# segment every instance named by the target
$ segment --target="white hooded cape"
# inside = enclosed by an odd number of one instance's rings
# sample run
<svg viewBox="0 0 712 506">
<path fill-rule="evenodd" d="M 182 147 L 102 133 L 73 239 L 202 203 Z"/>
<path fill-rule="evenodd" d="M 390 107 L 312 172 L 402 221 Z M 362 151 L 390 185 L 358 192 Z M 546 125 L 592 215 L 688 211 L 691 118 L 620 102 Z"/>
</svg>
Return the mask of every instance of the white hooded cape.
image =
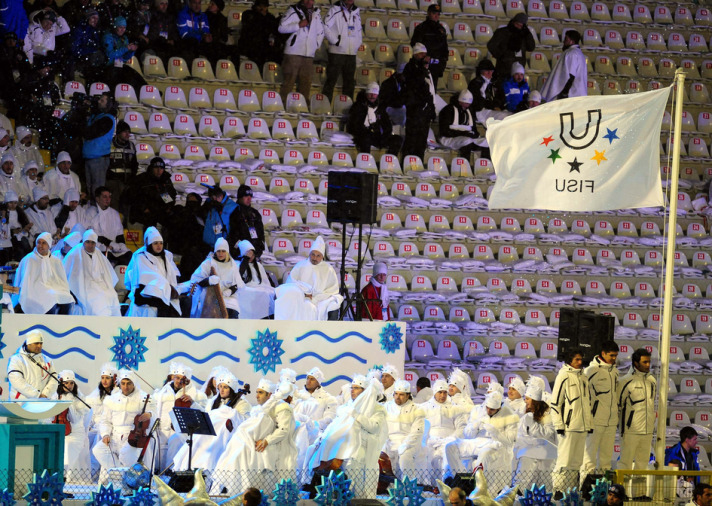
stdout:
<svg viewBox="0 0 712 506">
<path fill-rule="evenodd" d="M 84 249 L 84 245 L 81 243 L 71 249 L 64 259 L 64 268 L 66 272 L 70 290 L 78 300 L 74 308 L 74 314 L 83 315 L 108 316 L 121 316 L 120 304 L 114 287 L 118 281 L 118 277 L 107 259 L 97 248 L 91 256 Z"/>
<path fill-rule="evenodd" d="M 127 316 L 156 316 L 155 308 L 147 306 L 137 306 L 134 302 L 134 290 L 141 285 L 145 285 L 141 295 L 155 297 L 160 299 L 167 305 L 172 305 L 180 315 L 180 308 L 178 299 L 171 299 L 171 286 L 177 288 L 179 271 L 173 260 L 173 254 L 165 249 L 165 264 L 160 257 L 154 256 L 146 251 L 146 246 L 143 246 L 134 253 L 125 273 L 125 284 L 132 302 Z"/>
<path fill-rule="evenodd" d="M 286 283 L 276 288 L 275 315 L 275 320 L 326 320 L 328 312 L 338 309 L 344 299 L 339 293 L 339 280 L 333 267 L 325 261 L 313 266 L 309 257 L 297 263 L 293 268 Z M 306 298 L 305 295 L 312 295 L 311 299 Z"/>
<path fill-rule="evenodd" d="M 22 259 L 15 274 L 15 286 L 20 288 L 20 294 L 13 297 L 13 304 L 19 302 L 24 312 L 28 314 L 45 314 L 56 304 L 74 303 L 61 261 L 49 254 L 45 256 L 40 255 L 36 248 Z"/>
</svg>

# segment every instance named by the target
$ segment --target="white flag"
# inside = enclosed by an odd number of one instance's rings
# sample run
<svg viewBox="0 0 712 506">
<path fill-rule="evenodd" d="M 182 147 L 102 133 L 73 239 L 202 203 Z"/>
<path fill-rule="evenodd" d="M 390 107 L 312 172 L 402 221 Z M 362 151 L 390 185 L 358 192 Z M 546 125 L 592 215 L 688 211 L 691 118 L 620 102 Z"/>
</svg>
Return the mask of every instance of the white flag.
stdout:
<svg viewBox="0 0 712 506">
<path fill-rule="evenodd" d="M 511 116 L 501 121 L 490 121 L 487 125 L 487 137 L 497 178 L 489 200 L 489 208 L 543 209 L 569 211 L 592 211 L 664 206 L 659 166 L 661 122 L 671 87 L 632 95 L 578 97 L 551 102 Z"/>
</svg>

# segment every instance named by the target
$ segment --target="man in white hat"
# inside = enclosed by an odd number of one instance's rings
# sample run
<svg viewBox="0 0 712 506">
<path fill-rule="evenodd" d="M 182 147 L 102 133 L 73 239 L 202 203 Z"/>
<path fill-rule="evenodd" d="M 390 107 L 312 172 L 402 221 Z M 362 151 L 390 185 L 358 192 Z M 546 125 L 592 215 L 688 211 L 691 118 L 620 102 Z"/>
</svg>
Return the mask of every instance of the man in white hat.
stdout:
<svg viewBox="0 0 712 506">
<path fill-rule="evenodd" d="M 64 446 L 64 463 L 65 479 L 67 483 L 82 483 L 86 481 L 88 472 L 90 468 L 90 443 L 86 428 L 85 420 L 90 410 L 81 399 L 83 396 L 78 390 L 75 373 L 69 369 L 58 372 L 58 377 L 62 384 L 52 395 L 52 399 L 70 401 L 71 403 L 68 409 L 67 417 L 71 430 L 70 435 L 65 435 Z"/>
<path fill-rule="evenodd" d="M 133 255 L 125 273 L 125 284 L 131 303 L 127 316 L 150 317 L 176 317 L 180 315 L 181 311 L 178 298 L 178 281 L 179 271 L 173 260 L 173 254 L 163 248 L 163 238 L 156 228 L 151 226 L 144 233 L 144 246 L 138 249 Z"/>
<path fill-rule="evenodd" d="M 58 203 L 51 208 L 52 212 L 55 217 L 54 221 L 61 236 L 68 234 L 78 223 L 85 228 L 88 223 L 86 209 L 80 205 L 80 196 L 78 190 L 71 188 L 65 192 L 62 203 Z"/>
<path fill-rule="evenodd" d="M 232 319 L 237 319 L 241 311 L 239 294 L 245 286 L 240 275 L 238 263 L 230 257 L 228 242 L 222 237 L 218 237 L 214 245 L 214 252 L 199 265 L 190 278 L 190 284 L 196 287 L 192 297 L 193 301 L 191 312 L 191 317 L 198 318 L 203 314 L 206 299 L 209 287 L 217 286 L 221 293 L 228 317 Z"/>
<path fill-rule="evenodd" d="M 96 247 L 98 235 L 90 228 L 82 235 L 82 246 L 74 247 L 65 257 L 63 263 L 70 289 L 77 301 L 74 307 L 74 314 L 101 316 L 121 316 L 121 309 L 115 287 L 119 280 L 114 269 L 106 258 Z"/>
<path fill-rule="evenodd" d="M 449 104 L 442 109 L 439 114 L 439 125 L 440 143 L 449 148 L 458 150 L 460 156 L 469 160 L 471 152 L 478 147 L 477 140 L 479 136 L 472 113 L 470 111 L 470 106 L 473 101 L 473 95 L 469 90 L 463 89 L 457 96 L 453 95 Z"/>
<path fill-rule="evenodd" d="M 293 267 L 286 282 L 276 288 L 275 315 L 275 320 L 338 320 L 338 311 L 343 300 L 339 292 L 339 279 L 333 267 L 324 260 L 326 248 L 323 237 L 319 236 L 313 241 L 308 258 L 300 261 Z"/>
<path fill-rule="evenodd" d="M 470 378 L 465 372 L 457 368 L 455 368 L 448 379 L 448 393 L 450 400 L 454 405 L 458 405 L 462 407 L 468 408 L 468 412 L 475 406 L 471 398 L 473 391 Z"/>
<path fill-rule="evenodd" d="M 9 132 L 4 128 L 0 127 L 0 155 L 4 154 L 7 150 L 11 149 L 11 141 Z"/>
<path fill-rule="evenodd" d="M 20 182 L 20 178 L 15 176 L 15 171 L 16 161 L 11 152 L 5 152 L 0 158 L 0 193 L 4 199 L 5 193 L 11 191 L 18 195 L 22 193 Z"/>
<path fill-rule="evenodd" d="M 60 234 L 55 222 L 55 216 L 49 205 L 50 200 L 47 192 L 44 187 L 37 186 L 33 190 L 33 197 L 34 203 L 25 210 L 29 220 L 34 224 L 31 230 L 31 234 L 36 237 L 38 235 L 45 232 L 49 233 L 55 241 L 59 239 Z"/>
<path fill-rule="evenodd" d="M 375 82 L 370 82 L 366 89 L 359 92 L 355 101 L 349 112 L 347 130 L 353 137 L 357 148 L 360 153 L 370 153 L 373 147 L 386 149 L 387 153 L 397 155 L 403 142 L 400 136 L 393 134 L 393 126 L 390 118 L 384 107 L 379 103 L 379 85 Z"/>
<path fill-rule="evenodd" d="M 528 102 L 528 106 L 530 109 L 538 106 L 541 105 L 542 99 L 541 93 L 538 90 L 534 90 L 530 92 Z"/>
<path fill-rule="evenodd" d="M 361 293 L 366 304 L 362 307 L 362 319 L 389 321 L 393 319 L 393 315 L 390 308 L 390 297 L 387 285 L 387 275 L 388 271 L 387 266 L 384 262 L 375 262 L 373 268 L 373 273 L 367 285 L 363 288 Z"/>
<path fill-rule="evenodd" d="M 81 192 L 81 187 L 79 177 L 75 172 L 71 170 L 72 165 L 72 161 L 68 152 L 62 151 L 57 156 L 55 169 L 47 170 L 43 178 L 43 182 L 48 192 L 52 205 L 61 201 L 64 195 L 69 188 L 73 188 Z"/>
<path fill-rule="evenodd" d="M 31 159 L 22 166 L 22 174 L 18 179 L 18 187 L 20 190 L 20 195 L 23 201 L 28 204 L 33 202 L 33 191 L 36 186 L 44 186 L 44 184 L 38 177 L 38 163 Z"/>
<path fill-rule="evenodd" d="M 502 83 L 506 101 L 506 107 L 510 112 L 514 113 L 528 109 L 528 96 L 530 91 L 528 83 L 525 78 L 525 70 L 523 65 L 518 62 L 513 62 L 511 69 L 511 76 Z"/>
<path fill-rule="evenodd" d="M 389 434 L 388 439 L 384 447 L 384 452 L 389 456 L 393 470 L 399 479 L 416 476 L 416 469 L 423 468 L 425 453 L 424 439 L 425 425 L 425 412 L 418 405 L 413 402 L 410 383 L 405 380 L 399 380 L 395 382 L 393 400 L 388 401 L 384 406 L 386 410 L 386 418 Z"/>
<path fill-rule="evenodd" d="M 48 398 L 57 386 L 56 381 L 50 376 L 49 372 L 56 373 L 53 364 L 47 356 L 42 354 L 43 342 L 43 334 L 38 330 L 33 330 L 27 333 L 24 343 L 18 351 L 9 358 L 7 368 L 7 375 L 10 386 L 9 399 L 14 400 L 44 398 Z"/>
<path fill-rule="evenodd" d="M 436 118 L 436 111 L 434 103 L 436 92 L 435 86 L 429 68 L 430 59 L 426 46 L 419 42 L 413 46 L 413 55 L 404 70 L 405 84 L 406 130 L 403 148 L 403 156 L 414 155 L 423 159 L 427 143 L 430 122 Z"/>
<path fill-rule="evenodd" d="M 4 193 L 3 202 L 5 206 L 4 216 L 7 221 L 4 227 L 2 227 L 2 232 L 0 244 L 3 249 L 10 248 L 11 258 L 7 258 L 5 262 L 12 260 L 18 260 L 25 256 L 32 248 L 30 244 L 29 233 L 33 225 L 27 217 L 24 211 L 19 204 L 19 198 L 17 192 L 10 190 Z M 4 173 L 0 169 L 0 175 Z"/>
<path fill-rule="evenodd" d="M 18 167 L 24 167 L 27 162 L 34 161 L 37 165 L 39 171 L 44 171 L 44 161 L 37 145 L 32 144 L 33 136 L 32 131 L 28 128 L 24 126 L 18 126 L 15 131 L 15 143 L 11 150 L 10 150 L 17 161 Z"/>
<path fill-rule="evenodd" d="M 275 290 L 264 267 L 255 254 L 255 248 L 249 240 L 240 240 L 237 246 L 241 257 L 237 260 L 239 264 L 239 273 L 246 287 L 238 295 L 242 319 L 261 319 L 266 318 L 274 314 L 274 308 Z"/>
<path fill-rule="evenodd" d="M 20 311 L 29 314 L 70 314 L 74 299 L 71 294 L 64 269 L 60 260 L 50 254 L 50 249 L 52 238 L 49 233 L 45 232 L 36 237 L 35 249 L 22 259 L 15 274 L 14 285 L 20 288 L 19 294 L 13 296 L 13 302 L 20 305 Z"/>
<path fill-rule="evenodd" d="M 304 388 L 306 395 L 300 396 L 303 399 L 312 399 L 319 403 L 319 410 L 313 413 L 311 419 L 317 427 L 318 431 L 324 430 L 334 418 L 337 405 L 336 398 L 322 388 L 322 384 L 325 380 L 324 374 L 318 367 L 314 367 L 307 372 L 305 386 Z"/>
<path fill-rule="evenodd" d="M 119 390 L 104 400 L 102 417 L 98 425 L 99 438 L 91 451 L 101 466 L 99 482 L 105 485 L 108 481 L 108 469 L 115 467 L 130 466 L 136 463 L 142 448 L 130 446 L 128 439 L 129 434 L 134 428 L 134 420 L 136 416 L 140 416 L 139 420 L 146 423 L 146 427 L 150 428 L 152 415 L 155 411 L 155 401 L 135 385 L 131 371 L 123 369 L 118 372 Z M 147 468 L 151 469 L 153 465 L 154 442 L 150 441 L 144 461 Z"/>
<path fill-rule="evenodd" d="M 508 386 L 507 397 L 504 402 L 508 407 L 520 417 L 524 415 L 526 408 L 524 397 L 526 387 L 524 382 L 519 377 L 515 377 Z"/>
<path fill-rule="evenodd" d="M 97 187 L 94 193 L 96 206 L 88 206 L 86 215 L 87 227 L 92 229 L 98 234 L 98 249 L 107 256 L 112 265 L 125 265 L 130 262 L 132 253 L 125 244 L 124 229 L 119 213 L 111 205 L 113 197 L 111 191 L 105 186 Z"/>
<path fill-rule="evenodd" d="M 395 384 L 401 377 L 397 368 L 393 365 L 389 363 L 386 363 L 381 370 L 380 380 L 384 389 L 383 393 L 387 401 L 393 400 L 395 391 Z"/>
</svg>

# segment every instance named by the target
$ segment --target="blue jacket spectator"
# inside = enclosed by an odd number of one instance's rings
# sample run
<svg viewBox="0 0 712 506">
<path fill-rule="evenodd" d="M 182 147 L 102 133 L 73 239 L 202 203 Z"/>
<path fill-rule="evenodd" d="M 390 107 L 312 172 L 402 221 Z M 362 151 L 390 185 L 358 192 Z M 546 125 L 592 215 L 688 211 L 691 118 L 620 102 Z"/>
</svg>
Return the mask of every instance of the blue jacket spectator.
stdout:
<svg viewBox="0 0 712 506">
<path fill-rule="evenodd" d="M 192 1 L 183 9 L 178 13 L 177 20 L 178 31 L 181 39 L 194 39 L 199 42 L 203 40 L 204 35 L 210 35 L 210 31 L 208 19 L 205 13 L 200 11 L 200 1 L 197 1 L 197 13 L 192 7 L 196 2 Z"/>
<path fill-rule="evenodd" d="M 28 17 L 23 6 L 23 0 L 0 0 L 0 35 L 12 32 L 16 34 L 19 40 L 24 40 L 27 34 L 29 23 Z"/>
<path fill-rule="evenodd" d="M 526 109 L 528 105 L 529 86 L 525 78 L 524 68 L 520 63 L 516 62 L 512 65 L 511 77 L 502 84 L 506 102 L 506 109 L 512 112 L 517 112 Z"/>
<path fill-rule="evenodd" d="M 135 44 L 130 44 L 128 38 L 125 34 L 127 22 L 125 18 L 120 16 L 114 20 L 114 30 L 105 34 L 103 40 L 105 53 L 107 60 L 107 66 L 112 66 L 116 60 L 126 62 L 133 57 L 136 48 Z"/>
<path fill-rule="evenodd" d="M 214 244 L 216 240 L 221 237 L 227 239 L 229 234 L 230 216 L 237 207 L 236 202 L 231 199 L 218 185 L 209 189 L 208 196 L 205 206 L 209 209 L 207 213 L 203 235 L 203 240 L 207 245 Z"/>
<path fill-rule="evenodd" d="M 698 459 L 699 451 L 697 450 L 698 438 L 698 433 L 693 427 L 685 426 L 680 431 L 680 441 L 675 445 L 665 450 L 665 465 L 674 464 L 681 470 L 686 471 L 700 471 Z"/>
</svg>

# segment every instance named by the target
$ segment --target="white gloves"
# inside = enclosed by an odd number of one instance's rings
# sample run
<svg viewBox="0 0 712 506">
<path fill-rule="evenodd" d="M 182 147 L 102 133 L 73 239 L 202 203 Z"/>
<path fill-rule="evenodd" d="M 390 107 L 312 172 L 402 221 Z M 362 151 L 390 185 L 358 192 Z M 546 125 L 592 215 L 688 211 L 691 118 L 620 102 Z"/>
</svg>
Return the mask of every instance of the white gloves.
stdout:
<svg viewBox="0 0 712 506">
<path fill-rule="evenodd" d="M 219 276 L 215 275 L 211 275 L 208 279 L 209 279 L 209 284 L 212 285 L 216 285 L 220 283 L 220 279 Z"/>
</svg>

